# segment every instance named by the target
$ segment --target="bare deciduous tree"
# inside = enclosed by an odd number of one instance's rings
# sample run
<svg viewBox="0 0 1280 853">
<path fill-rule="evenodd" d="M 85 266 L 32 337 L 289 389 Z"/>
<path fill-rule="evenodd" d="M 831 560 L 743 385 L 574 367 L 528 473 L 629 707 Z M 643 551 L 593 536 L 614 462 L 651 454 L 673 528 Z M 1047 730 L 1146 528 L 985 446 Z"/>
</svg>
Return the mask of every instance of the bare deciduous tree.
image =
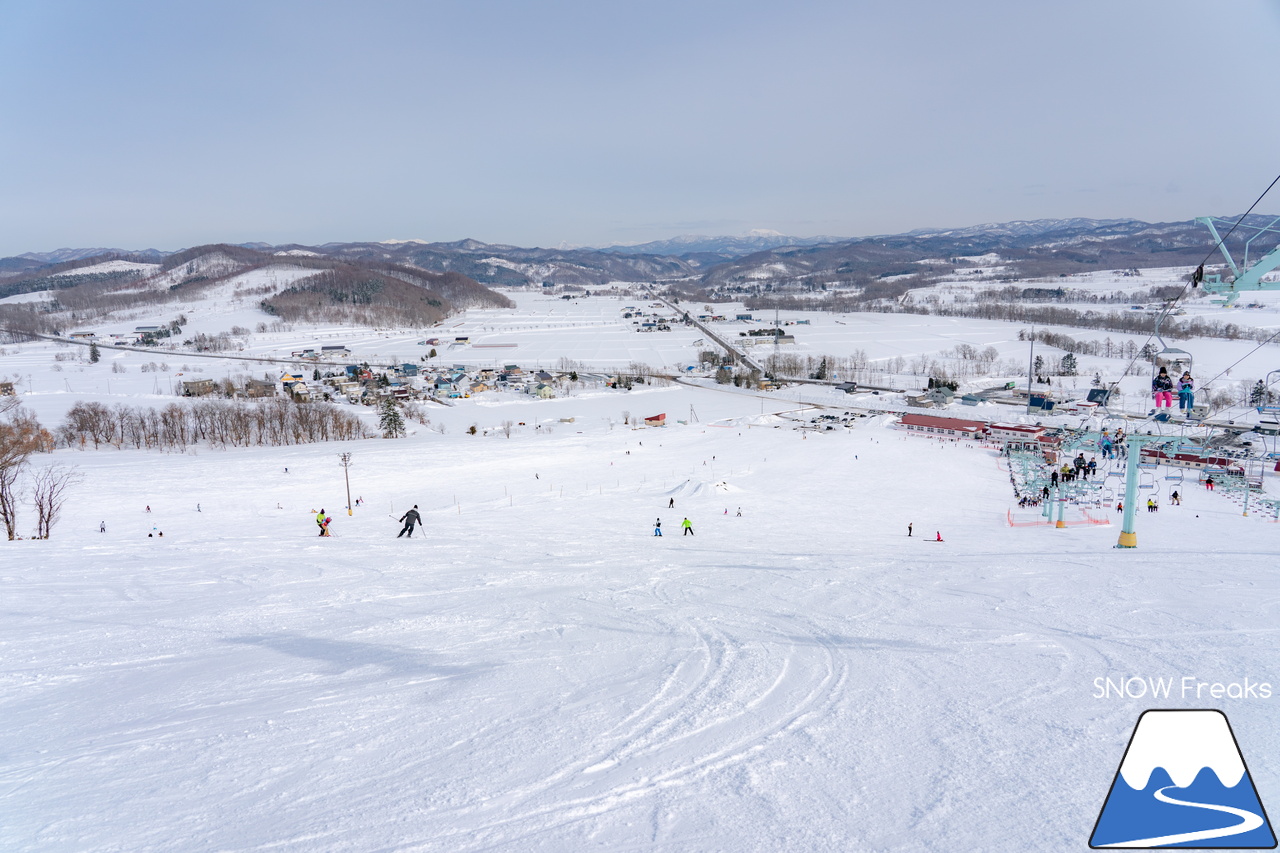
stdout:
<svg viewBox="0 0 1280 853">
<path fill-rule="evenodd" d="M 68 489 L 80 480 L 80 476 L 75 469 L 55 465 L 51 465 L 40 470 L 33 479 L 32 496 L 37 513 L 37 538 L 48 539 L 52 527 L 60 514 Z"/>
<path fill-rule="evenodd" d="M 17 515 L 17 506 L 19 494 L 18 480 L 31 455 L 36 452 L 49 449 L 50 435 L 41 428 L 35 417 L 21 409 L 16 398 L 0 400 L 0 456 L 0 521 L 3 521 L 8 539 L 16 539 Z"/>
</svg>

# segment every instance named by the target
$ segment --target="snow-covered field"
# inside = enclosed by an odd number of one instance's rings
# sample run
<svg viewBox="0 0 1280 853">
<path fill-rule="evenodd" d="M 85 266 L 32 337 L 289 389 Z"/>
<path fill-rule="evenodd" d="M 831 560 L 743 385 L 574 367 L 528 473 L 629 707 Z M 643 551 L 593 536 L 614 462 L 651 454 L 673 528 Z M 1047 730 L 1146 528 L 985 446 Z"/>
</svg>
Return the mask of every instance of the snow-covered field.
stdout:
<svg viewBox="0 0 1280 853">
<path fill-rule="evenodd" d="M 1010 528 L 1010 477 L 993 449 L 905 436 L 874 417 L 847 431 L 797 433 L 779 413 L 797 404 L 720 388 L 642 387 L 546 401 L 478 397 L 429 412 L 433 423 L 404 439 L 180 454 L 57 450 L 53 459 L 82 473 L 50 541 L 0 542 L 0 849 L 20 851 L 632 851 L 1083 850 L 1138 716 L 1145 708 L 1219 708 L 1228 715 L 1264 805 L 1280 797 L 1277 544 L 1280 525 L 1192 485 L 1183 504 L 1139 517 L 1137 551 L 1114 550 L 1118 526 Z M 472 312 L 454 321 L 459 335 L 520 343 L 510 359 L 675 363 L 696 355 L 690 330 L 640 335 L 620 325 L 617 300 L 598 298 L 538 306 L 539 295 L 512 312 Z M 52 426 L 74 399 L 160 403 L 186 357 L 174 355 L 166 373 L 138 369 L 159 357 L 106 350 L 99 365 L 52 361 L 70 348 L 40 342 L 6 347 L 0 372 L 32 377 L 27 402 Z M 982 322 L 875 315 L 857 347 L 922 351 L 997 339 Z M 1175 678 L 1172 697 L 1099 697 L 1094 679 Z M 383 350 L 410 356 L 411 333 L 348 332 L 358 357 Z M 1273 698 L 1216 696 L 1198 683 L 1239 684 L 1269 682 Z M 412 539 L 396 539 L 399 516 L 416 502 L 426 524 Z M 668 428 L 634 430 L 621 424 L 623 415 L 668 414 Z M 352 452 L 351 494 L 364 500 L 349 516 L 339 452 Z M 524 420 L 511 434 L 466 435 L 468 423 L 491 426 Z M 253 346 L 294 347 L 322 330 L 303 330 Z M 322 506 L 333 518 L 334 538 L 318 539 L 312 517 Z M 206 375 L 247 370 L 242 364 L 208 360 Z M 846 331 L 830 317 L 813 335 Z"/>
</svg>

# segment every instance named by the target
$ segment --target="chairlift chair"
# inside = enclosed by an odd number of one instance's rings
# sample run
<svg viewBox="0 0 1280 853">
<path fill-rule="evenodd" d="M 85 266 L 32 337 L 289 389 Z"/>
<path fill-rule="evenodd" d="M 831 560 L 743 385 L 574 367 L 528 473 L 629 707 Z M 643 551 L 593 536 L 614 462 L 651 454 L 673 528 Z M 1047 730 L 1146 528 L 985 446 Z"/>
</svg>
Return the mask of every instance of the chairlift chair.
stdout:
<svg viewBox="0 0 1280 853">
<path fill-rule="evenodd" d="M 1166 367 L 1180 372 L 1185 371 L 1190 371 L 1193 366 L 1194 360 L 1191 354 L 1185 350 L 1169 346 L 1160 335 L 1160 324 L 1163 319 L 1163 314 L 1157 315 L 1153 335 L 1162 347 L 1157 353 L 1153 365 L 1153 377 L 1158 374 L 1160 362 L 1164 362 Z"/>
</svg>

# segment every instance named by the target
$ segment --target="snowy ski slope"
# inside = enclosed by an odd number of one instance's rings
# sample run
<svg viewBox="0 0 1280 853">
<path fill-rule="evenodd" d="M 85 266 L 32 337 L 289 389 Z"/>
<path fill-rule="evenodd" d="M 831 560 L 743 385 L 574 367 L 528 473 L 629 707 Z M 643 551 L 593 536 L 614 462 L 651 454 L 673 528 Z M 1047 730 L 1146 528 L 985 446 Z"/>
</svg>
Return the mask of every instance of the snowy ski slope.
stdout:
<svg viewBox="0 0 1280 853">
<path fill-rule="evenodd" d="M 53 457 L 83 474 L 50 541 L 0 542 L 0 849 L 19 851 L 632 851 L 1083 850 L 1137 717 L 1146 707 L 1217 707 L 1228 713 L 1264 805 L 1280 796 L 1280 737 L 1272 724 L 1277 698 L 1098 696 L 1096 678 L 1193 678 L 1195 683 L 1280 682 L 1276 649 L 1280 586 L 1275 570 L 1279 526 L 1192 485 L 1182 505 L 1139 517 L 1139 550 L 1113 550 L 1118 526 L 1010 528 L 1010 480 L 993 449 L 903 436 L 884 418 L 859 419 L 855 430 L 798 433 L 781 413 L 797 403 L 724 390 L 665 385 L 546 401 L 477 398 L 431 414 L 407 439 L 179 454 L 59 450 Z M 76 398 L 160 404 L 173 400 L 161 387 L 173 373 L 138 372 L 153 357 L 104 351 L 103 363 L 51 369 L 57 344 L 6 346 L 4 371 L 32 376 L 31 406 L 51 424 Z M 623 363 L 662 336 L 609 329 L 605 313 L 555 316 L 523 305 L 527 317 L 465 314 L 459 334 L 489 333 L 543 351 Z M 349 332 L 364 352 L 412 348 L 410 337 Z M 411 539 L 396 539 L 399 516 L 416 502 L 427 525 Z M 350 490 L 364 501 L 349 517 L 338 452 L 354 453 Z M 633 430 L 621 424 L 622 416 L 668 413 L 668 428 Z M 511 434 L 466 435 L 465 426 L 495 427 L 506 419 L 526 422 Z M 333 518 L 334 538 L 319 540 L 312 516 L 323 506 Z M 244 368 L 208 361 L 206 375 Z M 696 535 L 678 535 L 687 516 Z"/>
</svg>

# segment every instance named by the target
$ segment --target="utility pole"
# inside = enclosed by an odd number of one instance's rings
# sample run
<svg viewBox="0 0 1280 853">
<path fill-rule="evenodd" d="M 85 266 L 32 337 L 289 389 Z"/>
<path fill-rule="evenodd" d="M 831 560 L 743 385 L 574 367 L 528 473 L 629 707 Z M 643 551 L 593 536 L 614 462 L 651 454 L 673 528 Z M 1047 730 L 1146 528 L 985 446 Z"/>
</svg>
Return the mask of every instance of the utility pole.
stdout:
<svg viewBox="0 0 1280 853">
<path fill-rule="evenodd" d="M 1033 324 L 1031 335 L 1031 346 L 1029 358 L 1028 377 L 1028 393 L 1027 414 L 1030 415 L 1032 411 L 1031 399 L 1032 391 L 1032 380 L 1034 359 L 1035 329 Z"/>
<path fill-rule="evenodd" d="M 340 463 L 344 469 L 344 477 L 346 484 L 347 503 L 348 515 L 353 515 L 352 503 L 350 496 L 349 473 L 349 468 L 351 464 L 351 452 L 340 454 Z"/>
</svg>

